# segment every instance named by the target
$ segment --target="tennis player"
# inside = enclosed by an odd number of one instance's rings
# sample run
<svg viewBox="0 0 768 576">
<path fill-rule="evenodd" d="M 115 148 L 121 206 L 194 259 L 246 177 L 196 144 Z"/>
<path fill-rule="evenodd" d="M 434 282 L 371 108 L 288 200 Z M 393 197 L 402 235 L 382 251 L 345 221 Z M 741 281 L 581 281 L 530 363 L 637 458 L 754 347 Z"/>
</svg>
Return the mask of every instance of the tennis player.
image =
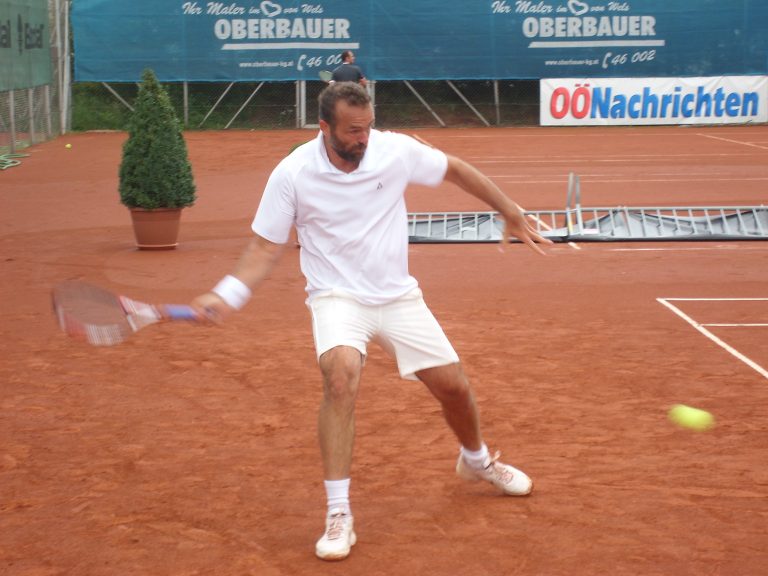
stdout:
<svg viewBox="0 0 768 576">
<path fill-rule="evenodd" d="M 357 82 L 363 86 L 367 86 L 367 81 L 361 68 L 355 64 L 355 54 L 350 50 L 346 50 L 341 53 L 342 63 L 332 71 L 331 82 L 341 82 L 348 81 Z"/>
<path fill-rule="evenodd" d="M 493 184 L 490 179 L 465 162 L 402 134 L 375 130 L 371 100 L 363 87 L 351 81 L 330 84 L 319 96 L 320 131 L 317 138 L 297 148 L 278 164 L 270 176 L 252 225 L 255 235 L 231 275 L 225 276 L 212 291 L 196 298 L 191 305 L 202 315 L 211 314 L 222 318 L 245 305 L 257 285 L 266 277 L 279 258 L 295 224 L 301 248 L 300 261 L 305 278 L 317 357 L 325 389 L 319 412 L 319 436 L 327 497 L 326 531 L 316 544 L 316 556 L 326 560 L 344 559 L 356 541 L 349 495 L 351 466 L 355 428 L 355 402 L 369 342 L 375 341 L 396 359 L 401 379 L 422 381 L 441 404 L 446 421 L 461 444 L 456 471 L 462 479 L 487 481 L 505 494 L 520 496 L 530 494 L 533 482 L 526 474 L 491 455 L 482 437 L 474 395 L 454 349 L 424 301 L 416 279 L 408 273 L 407 213 L 403 195 L 409 183 L 436 187 L 444 181 L 452 182 L 498 211 L 506 221 L 505 239 L 512 235 L 543 255 L 538 243 L 550 243 L 528 225 L 519 207 Z"/>
</svg>

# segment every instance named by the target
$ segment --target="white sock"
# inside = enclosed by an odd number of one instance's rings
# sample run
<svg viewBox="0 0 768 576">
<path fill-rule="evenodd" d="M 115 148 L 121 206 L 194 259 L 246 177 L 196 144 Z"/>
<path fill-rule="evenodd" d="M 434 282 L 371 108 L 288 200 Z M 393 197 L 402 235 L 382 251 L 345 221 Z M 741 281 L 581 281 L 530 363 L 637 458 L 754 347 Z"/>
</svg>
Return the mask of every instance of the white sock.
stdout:
<svg viewBox="0 0 768 576">
<path fill-rule="evenodd" d="M 489 455 L 487 444 L 483 443 L 480 450 L 476 451 L 467 450 L 464 446 L 461 446 L 461 454 L 467 464 L 476 469 L 483 468 Z"/>
<path fill-rule="evenodd" d="M 348 512 L 350 511 L 349 490 L 351 479 L 349 478 L 339 480 L 324 480 L 325 490 L 326 488 L 328 510 L 335 508 L 340 508 Z"/>
</svg>

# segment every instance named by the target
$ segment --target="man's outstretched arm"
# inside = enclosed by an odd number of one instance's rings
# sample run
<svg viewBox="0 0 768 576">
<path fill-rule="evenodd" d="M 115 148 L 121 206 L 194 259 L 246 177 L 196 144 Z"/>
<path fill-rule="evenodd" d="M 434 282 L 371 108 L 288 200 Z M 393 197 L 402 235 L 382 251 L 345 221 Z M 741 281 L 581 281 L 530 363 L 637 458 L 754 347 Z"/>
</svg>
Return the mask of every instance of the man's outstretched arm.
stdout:
<svg viewBox="0 0 768 576">
<path fill-rule="evenodd" d="M 540 235 L 527 221 L 520 207 L 494 184 L 489 178 L 467 162 L 457 157 L 448 155 L 448 166 L 444 180 L 455 184 L 470 194 L 478 198 L 500 213 L 505 222 L 505 228 L 502 243 L 509 242 L 509 237 L 513 236 L 526 244 L 540 254 L 546 254 L 538 244 L 551 244 L 552 241 Z"/>
</svg>

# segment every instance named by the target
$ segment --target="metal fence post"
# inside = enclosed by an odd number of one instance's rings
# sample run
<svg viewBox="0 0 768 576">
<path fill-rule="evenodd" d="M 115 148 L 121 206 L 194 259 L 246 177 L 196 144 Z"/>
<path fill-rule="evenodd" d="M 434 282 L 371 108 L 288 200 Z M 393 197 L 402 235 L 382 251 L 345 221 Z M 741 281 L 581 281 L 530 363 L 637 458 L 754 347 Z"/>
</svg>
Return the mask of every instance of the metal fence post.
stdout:
<svg viewBox="0 0 768 576">
<path fill-rule="evenodd" d="M 16 134 L 15 111 L 15 104 L 14 100 L 15 96 L 15 91 L 11 90 L 9 93 L 9 121 L 10 143 L 10 152 L 15 154 L 16 148 Z"/>
</svg>

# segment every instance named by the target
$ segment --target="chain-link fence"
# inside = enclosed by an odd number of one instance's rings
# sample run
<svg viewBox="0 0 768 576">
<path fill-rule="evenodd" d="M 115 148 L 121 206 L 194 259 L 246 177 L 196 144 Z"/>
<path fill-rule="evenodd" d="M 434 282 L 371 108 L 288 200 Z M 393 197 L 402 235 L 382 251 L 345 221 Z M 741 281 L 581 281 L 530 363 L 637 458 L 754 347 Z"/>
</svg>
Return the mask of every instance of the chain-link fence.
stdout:
<svg viewBox="0 0 768 576">
<path fill-rule="evenodd" d="M 0 150 L 7 150 L 12 152 L 33 144 L 44 141 L 61 132 L 61 118 L 59 112 L 57 87 L 53 84 L 27 89 L 0 92 Z"/>
<path fill-rule="evenodd" d="M 50 83 L 28 88 L 0 91 L 0 152 L 7 151 L 14 152 L 19 149 L 51 138 L 66 131 L 69 88 L 68 2 L 61 0 L 48 0 L 48 27 L 52 75 Z"/>
<path fill-rule="evenodd" d="M 374 100 L 377 126 L 381 128 L 505 125 L 537 125 L 539 120 L 539 85 L 537 80 L 474 81 L 391 81 L 369 82 L 369 88 Z M 187 129 L 276 129 L 312 126 L 317 124 L 317 97 L 324 85 L 322 81 L 310 82 L 177 83 L 165 84 L 179 116 Z M 73 86 L 73 115 L 72 126 L 74 130 L 105 129 L 126 129 L 131 107 L 138 90 L 138 84 L 79 83 Z"/>
</svg>

